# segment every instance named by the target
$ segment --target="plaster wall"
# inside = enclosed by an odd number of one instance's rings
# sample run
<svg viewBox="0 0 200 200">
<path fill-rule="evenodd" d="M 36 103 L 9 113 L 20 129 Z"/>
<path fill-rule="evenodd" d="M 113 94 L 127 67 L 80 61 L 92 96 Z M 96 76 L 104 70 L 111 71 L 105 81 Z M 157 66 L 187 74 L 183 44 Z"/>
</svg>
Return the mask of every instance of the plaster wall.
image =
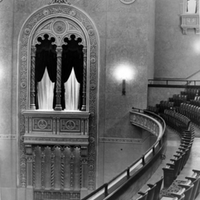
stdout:
<svg viewBox="0 0 200 200">
<path fill-rule="evenodd" d="M 99 162 L 100 160 L 102 161 L 98 163 L 102 165 L 103 166 L 99 166 L 99 169 L 101 169 L 101 173 L 98 173 L 99 177 L 98 177 L 97 181 L 98 186 L 100 186 L 105 183 L 107 183 L 120 173 L 126 169 L 138 159 L 155 143 L 156 139 L 156 137 L 148 132 L 140 129 L 140 138 L 134 138 L 136 139 L 130 138 L 115 138 L 117 137 L 112 138 L 108 137 L 100 138 L 99 145 L 100 152 L 98 156 Z"/>
<path fill-rule="evenodd" d="M 99 33 L 100 41 L 99 89 L 99 116 L 98 120 L 99 128 L 99 137 L 127 138 L 140 138 L 138 130 L 133 128 L 129 121 L 129 112 L 132 106 L 140 108 L 146 108 L 147 102 L 147 79 L 152 77 L 154 62 L 153 58 L 154 46 L 154 32 L 155 0 L 147 0 L 136 1 L 132 4 L 128 5 L 123 4 L 119 1 L 113 0 L 68 0 L 74 5 L 86 12 L 94 22 Z M 17 189 L 19 177 L 19 167 L 18 162 L 20 153 L 18 151 L 18 106 L 18 67 L 18 40 L 21 28 L 26 19 L 36 10 L 52 1 L 46 0 L 42 1 L 38 0 L 8 0 L 10 1 L 3 0 L 0 4 L 1 29 L 0 36 L 1 47 L 0 48 L 0 89 L 1 93 L 0 104 L 1 108 L 0 135 L 1 148 L 0 149 L 0 163 L 1 161 L 0 176 L 1 196 L 2 199 L 11 200 L 23 199 L 25 196 L 29 196 L 28 191 L 21 188 Z M 126 95 L 122 96 L 121 90 L 122 88 L 122 80 L 116 80 L 115 71 L 120 64 L 129 65 L 135 74 L 131 79 L 126 81 Z M 30 199 L 32 198 L 30 193 Z"/>
<path fill-rule="evenodd" d="M 156 0 L 156 16 L 155 27 L 156 25 L 155 34 L 155 77 L 164 78 L 182 78 L 199 79 L 200 77 L 199 69 L 200 57 L 199 55 L 200 53 L 198 48 L 200 40 L 199 35 L 195 34 L 194 30 L 189 31 L 187 35 L 183 35 L 182 31 L 180 27 L 180 16 L 183 11 L 183 0 L 176 0 L 178 1 L 170 0 Z"/>
<path fill-rule="evenodd" d="M 16 129 L 12 128 L 14 111 L 12 109 L 13 105 L 12 99 L 16 97 L 14 97 L 12 91 L 12 79 L 13 69 L 12 64 L 13 60 L 13 51 L 12 53 L 13 45 L 13 17 L 14 1 L 10 0 L 8 1 L 2 1 L 0 4 L 0 20 L 1 18 L 0 27 L 0 44 L 1 42 L 0 49 L 0 95 L 1 93 L 0 102 L 0 162 L 0 198 L 2 199 L 14 200 L 16 196 L 17 173 L 17 168 L 16 161 L 17 153 L 16 142 L 17 144 L 16 135 Z"/>
</svg>

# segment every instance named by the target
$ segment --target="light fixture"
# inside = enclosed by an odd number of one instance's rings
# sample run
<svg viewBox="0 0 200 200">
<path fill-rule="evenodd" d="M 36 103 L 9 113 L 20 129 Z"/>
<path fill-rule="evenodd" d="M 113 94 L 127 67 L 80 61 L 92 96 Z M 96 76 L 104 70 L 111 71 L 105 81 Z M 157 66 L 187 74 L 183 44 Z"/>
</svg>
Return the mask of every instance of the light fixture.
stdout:
<svg viewBox="0 0 200 200">
<path fill-rule="evenodd" d="M 127 62 L 123 62 L 123 63 L 118 64 L 116 68 L 115 75 L 118 80 L 122 81 L 122 95 L 126 95 L 126 81 L 132 79 L 134 74 L 134 68 L 131 64 Z"/>
<path fill-rule="evenodd" d="M 126 80 L 124 78 L 122 81 L 122 95 L 126 95 Z"/>
</svg>

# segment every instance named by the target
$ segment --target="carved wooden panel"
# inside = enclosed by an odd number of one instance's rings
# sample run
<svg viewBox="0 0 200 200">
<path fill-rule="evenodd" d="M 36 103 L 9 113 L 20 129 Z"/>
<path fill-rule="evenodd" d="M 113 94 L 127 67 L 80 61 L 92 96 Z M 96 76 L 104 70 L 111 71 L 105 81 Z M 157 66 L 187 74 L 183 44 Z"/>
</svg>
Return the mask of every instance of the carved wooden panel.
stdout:
<svg viewBox="0 0 200 200">
<path fill-rule="evenodd" d="M 183 31 L 183 34 L 187 34 L 187 32 L 189 29 L 193 29 L 197 32 L 195 33 L 199 33 L 199 14 L 184 14 L 182 15 L 181 16 L 181 27 Z"/>
<path fill-rule="evenodd" d="M 55 190 L 46 191 L 34 190 L 34 200 L 80 200 L 80 192 L 77 192 L 73 191 L 75 192 L 65 191 L 53 191 Z"/>
<path fill-rule="evenodd" d="M 40 190 L 51 190 L 49 189 L 59 190 L 63 189 L 80 191 L 82 184 L 82 179 L 85 179 L 86 174 L 82 175 L 81 149 L 78 147 L 58 147 L 50 146 L 43 147 L 37 146 L 33 148 L 33 153 L 35 157 L 33 163 L 33 171 L 32 175 L 33 185 L 35 189 Z"/>
<path fill-rule="evenodd" d="M 18 55 L 19 77 L 19 125 L 19 149 L 20 155 L 19 166 L 20 172 L 19 183 L 19 187 L 27 187 L 27 180 L 27 159 L 25 151 L 25 145 L 30 144 L 49 144 L 53 145 L 58 144 L 80 145 L 83 144 L 88 145 L 88 156 L 89 156 L 87 164 L 88 170 L 88 176 L 87 189 L 94 190 L 96 186 L 96 150 L 97 128 L 97 90 L 99 51 L 99 39 L 96 27 L 90 17 L 83 11 L 63 1 L 52 1 L 52 3 L 37 10 L 26 20 L 21 29 L 19 37 L 19 51 Z M 59 35 L 63 34 L 67 29 L 73 32 L 77 32 L 77 29 L 86 38 L 85 43 L 86 44 L 84 65 L 89 73 L 87 76 L 88 80 L 85 91 L 89 97 L 88 101 L 86 103 L 87 110 L 90 115 L 89 124 L 86 119 L 81 119 L 79 123 L 76 121 L 72 121 L 76 124 L 74 128 L 73 123 L 66 126 L 71 128 L 70 133 L 79 132 L 75 137 L 69 136 L 67 129 L 60 126 L 61 122 L 58 118 L 54 118 L 55 112 L 52 116 L 52 118 L 41 118 L 41 116 L 35 116 L 35 121 L 29 116 L 22 115 L 22 112 L 31 108 L 30 104 L 31 98 L 30 93 L 31 61 L 31 45 L 36 35 L 35 30 L 51 30 L 49 23 L 45 24 L 48 21 L 52 23 L 53 32 Z M 34 187 L 41 187 L 43 183 L 42 184 L 41 176 L 42 170 L 48 170 L 50 169 L 42 165 L 42 158 L 45 165 L 46 157 L 38 157 L 42 150 L 40 146 L 33 154 L 33 169 L 34 179 L 33 177 Z M 52 18 L 59 19 L 59 21 L 51 21 Z M 50 183 L 46 184 L 46 181 L 43 187 L 47 187 Z M 44 154 L 49 156 L 45 148 Z M 44 180 L 50 180 L 45 175 Z M 41 196 L 39 198 L 48 199 L 48 198 Z M 53 154 L 51 157 L 53 167 Z M 65 185 L 68 184 L 65 179 Z M 42 193 L 38 193 L 38 195 L 43 195 Z M 42 136 L 38 137 L 40 133 Z M 65 171 L 64 174 L 67 176 Z"/>
</svg>

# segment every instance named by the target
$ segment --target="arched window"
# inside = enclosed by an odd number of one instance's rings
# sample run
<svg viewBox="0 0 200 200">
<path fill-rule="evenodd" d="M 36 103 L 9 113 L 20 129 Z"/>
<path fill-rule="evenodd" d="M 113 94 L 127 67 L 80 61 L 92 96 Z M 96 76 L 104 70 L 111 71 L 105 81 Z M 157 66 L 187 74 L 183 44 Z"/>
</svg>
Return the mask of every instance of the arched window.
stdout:
<svg viewBox="0 0 200 200">
<path fill-rule="evenodd" d="M 81 188 L 95 189 L 96 144 L 97 134 L 97 124 L 98 114 L 97 110 L 98 94 L 98 72 L 99 62 L 100 46 L 98 32 L 91 18 L 85 12 L 74 6 L 63 1 L 52 1 L 52 3 L 37 10 L 27 19 L 21 29 L 19 37 L 19 52 L 18 56 L 19 76 L 19 126 L 19 130 L 20 174 L 20 186 L 24 187 L 29 186 L 35 188 L 36 181 L 41 189 L 38 193 L 43 194 L 44 189 L 48 192 L 50 184 L 62 193 L 63 188 L 69 189 L 67 185 L 63 185 L 63 179 L 57 180 L 45 180 L 44 176 L 46 168 L 51 166 L 51 163 L 45 161 L 45 157 L 50 151 L 49 147 L 52 147 L 51 151 L 54 151 L 54 146 L 59 146 L 57 158 L 56 166 L 59 168 L 51 168 L 59 174 L 63 174 L 60 165 L 63 164 L 63 149 L 70 147 L 72 151 L 76 146 L 81 162 L 87 159 L 88 163 L 82 162 L 80 166 L 83 172 L 88 170 L 88 173 L 77 175 L 78 180 L 81 176 L 82 183 Z M 70 180 L 63 177 L 65 181 L 74 181 L 74 177 Z M 76 110 L 76 112 L 67 112 L 70 110 Z M 92 177 L 86 177 L 89 172 Z M 48 169 L 45 174 L 49 177 Z M 34 150 L 37 145 L 39 151 Z M 54 195 L 51 189 L 50 194 Z M 54 155 L 53 153 L 52 158 L 53 162 Z"/>
<path fill-rule="evenodd" d="M 32 48 L 31 67 L 31 109 L 48 110 L 86 110 L 86 82 L 87 84 L 86 75 L 86 61 L 84 61 L 86 50 L 85 52 L 86 46 L 84 36 L 80 29 L 75 23 L 65 19 L 51 19 L 46 22 L 40 27 L 39 27 L 33 40 Z"/>
</svg>

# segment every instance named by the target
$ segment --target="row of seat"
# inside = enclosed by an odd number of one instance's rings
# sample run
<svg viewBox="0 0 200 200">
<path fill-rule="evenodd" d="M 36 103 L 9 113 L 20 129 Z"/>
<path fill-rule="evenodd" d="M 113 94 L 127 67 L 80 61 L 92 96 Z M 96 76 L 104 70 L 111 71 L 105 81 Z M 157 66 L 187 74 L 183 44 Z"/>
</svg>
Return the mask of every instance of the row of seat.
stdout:
<svg viewBox="0 0 200 200">
<path fill-rule="evenodd" d="M 188 129 L 190 126 L 190 119 L 187 117 L 178 112 L 177 112 L 174 110 L 165 109 L 164 112 L 165 113 L 160 113 L 161 117 L 165 120 L 168 125 L 174 129 L 179 132 L 181 132 Z"/>
<path fill-rule="evenodd" d="M 196 88 L 186 88 L 185 90 L 181 92 L 181 95 L 187 95 L 187 101 L 191 101 L 190 100 L 195 98 L 195 96 L 199 96 L 200 94 L 200 90 Z"/>
<path fill-rule="evenodd" d="M 181 103 L 180 107 L 177 110 L 177 111 L 186 116 L 193 122 L 196 124 L 199 124 L 200 122 L 200 106 L 191 105 L 190 103 Z"/>
<path fill-rule="evenodd" d="M 174 107 L 174 102 L 166 101 L 161 101 L 160 104 L 156 104 L 157 109 L 158 107 L 158 112 L 161 113 L 163 113 L 165 109 L 170 109 Z"/>
<path fill-rule="evenodd" d="M 174 105 L 175 107 L 180 106 L 180 105 L 182 102 L 186 102 L 187 100 L 187 95 L 178 94 L 174 94 L 172 98 L 169 98 L 169 102 L 174 102 Z"/>
<path fill-rule="evenodd" d="M 160 115 L 163 117 L 167 124 L 178 131 L 181 135 L 181 144 L 179 148 L 179 151 L 175 152 L 177 153 L 171 161 L 172 162 L 168 163 L 166 168 L 163 168 L 163 172 L 164 176 L 157 182 L 154 184 L 146 184 L 149 188 L 144 192 L 141 191 L 137 193 L 140 195 L 136 200 L 159 200 L 160 198 L 160 192 L 162 188 L 168 188 L 176 178 L 186 163 L 189 157 L 194 137 L 194 129 L 192 125 L 191 127 L 190 121 L 188 118 L 173 110 L 164 110 L 164 113 Z"/>
<path fill-rule="evenodd" d="M 167 166 L 163 168 L 164 178 L 164 188 L 168 188 L 177 177 L 178 176 L 185 165 L 189 157 L 194 138 L 194 132 L 191 128 L 191 130 L 186 130 L 182 132 L 181 133 L 181 143 L 178 149 L 178 150 L 172 159 L 170 159 L 170 162 L 165 165 Z"/>
<path fill-rule="evenodd" d="M 163 177 L 160 177 L 162 178 L 155 183 L 153 184 L 147 184 L 147 185 L 149 188 L 144 192 L 141 191 L 137 193 L 140 195 L 136 200 L 159 200 L 160 198 L 160 196 L 159 196 L 162 186 L 163 181 Z"/>
<path fill-rule="evenodd" d="M 191 100 L 190 99 L 190 104 L 194 105 L 195 106 L 200 106 L 200 96 L 195 96 L 195 98 Z"/>
<path fill-rule="evenodd" d="M 198 195 L 199 195 L 200 191 L 200 171 L 198 170 L 193 170 L 193 174 L 191 176 L 185 177 L 185 180 L 175 180 L 172 187 L 174 187 L 176 187 L 176 191 L 174 188 L 172 188 L 173 190 L 171 190 L 169 187 L 169 192 L 164 195 L 161 199 L 162 200 L 195 200 Z M 175 191 L 177 192 L 173 192 L 171 191 Z"/>
</svg>

